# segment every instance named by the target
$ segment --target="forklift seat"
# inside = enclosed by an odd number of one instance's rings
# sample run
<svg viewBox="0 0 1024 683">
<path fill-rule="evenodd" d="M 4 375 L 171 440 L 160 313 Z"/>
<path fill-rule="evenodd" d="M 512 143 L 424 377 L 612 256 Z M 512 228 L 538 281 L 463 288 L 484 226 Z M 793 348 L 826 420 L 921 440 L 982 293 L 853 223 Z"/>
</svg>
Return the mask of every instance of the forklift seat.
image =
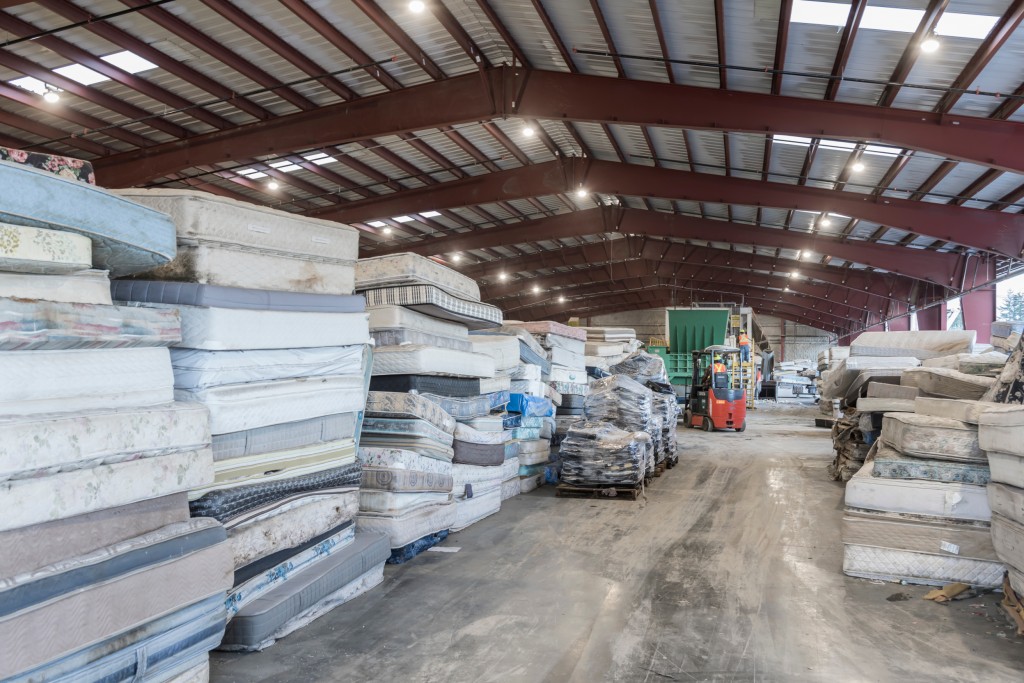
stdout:
<svg viewBox="0 0 1024 683">
<path fill-rule="evenodd" d="M 713 374 L 713 388 L 718 389 L 725 389 L 729 388 L 728 373 L 719 372 Z"/>
</svg>

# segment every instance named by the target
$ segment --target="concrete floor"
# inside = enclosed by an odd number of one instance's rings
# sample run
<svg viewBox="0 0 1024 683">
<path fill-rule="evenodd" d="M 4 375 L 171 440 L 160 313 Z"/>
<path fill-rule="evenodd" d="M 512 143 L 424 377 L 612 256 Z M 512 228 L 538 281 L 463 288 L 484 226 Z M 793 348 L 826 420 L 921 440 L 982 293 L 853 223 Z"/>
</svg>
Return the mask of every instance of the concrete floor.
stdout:
<svg viewBox="0 0 1024 683">
<path fill-rule="evenodd" d="M 212 654 L 213 682 L 303 681 L 510 681 L 549 682 L 572 681 L 1024 681 L 1024 640 L 1014 636 L 993 595 L 944 606 L 920 599 L 927 589 L 844 577 L 839 527 L 844 489 L 824 473 L 832 453 L 827 430 L 813 428 L 814 408 L 779 404 L 757 410 L 745 434 L 680 431 L 681 465 L 655 481 L 643 501 L 556 499 L 550 487 L 506 501 L 499 514 L 449 538 L 444 545 L 461 549 L 451 554 L 427 552 L 406 565 L 386 568 L 384 584 L 260 653 L 245 655 Z"/>
</svg>

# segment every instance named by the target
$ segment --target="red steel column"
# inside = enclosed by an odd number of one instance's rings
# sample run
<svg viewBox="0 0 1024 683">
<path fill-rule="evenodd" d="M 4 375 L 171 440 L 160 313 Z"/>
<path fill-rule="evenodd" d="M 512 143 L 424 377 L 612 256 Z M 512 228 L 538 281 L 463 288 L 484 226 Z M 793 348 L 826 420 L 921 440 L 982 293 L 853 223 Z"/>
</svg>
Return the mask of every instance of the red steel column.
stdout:
<svg viewBox="0 0 1024 683">
<path fill-rule="evenodd" d="M 943 303 L 934 306 L 916 311 L 918 325 L 918 329 L 922 331 L 938 331 L 945 330 L 946 322 L 946 305 Z"/>
<path fill-rule="evenodd" d="M 964 295 L 961 300 L 965 329 L 977 331 L 977 343 L 989 343 L 991 339 L 991 331 L 992 323 L 997 317 L 996 287 L 992 286 L 981 288 Z"/>
<path fill-rule="evenodd" d="M 910 319 L 909 315 L 905 315 L 889 320 L 888 323 L 888 327 L 889 331 L 910 331 Z"/>
</svg>

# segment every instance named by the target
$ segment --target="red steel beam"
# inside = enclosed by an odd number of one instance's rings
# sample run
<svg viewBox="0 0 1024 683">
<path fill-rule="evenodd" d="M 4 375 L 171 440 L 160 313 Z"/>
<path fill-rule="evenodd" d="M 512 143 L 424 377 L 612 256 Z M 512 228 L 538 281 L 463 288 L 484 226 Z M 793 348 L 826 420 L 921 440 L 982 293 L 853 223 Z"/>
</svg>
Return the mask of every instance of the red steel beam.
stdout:
<svg viewBox="0 0 1024 683">
<path fill-rule="evenodd" d="M 279 154 L 402 133 L 511 116 L 540 119 L 766 133 L 863 140 L 916 149 L 1016 172 L 1024 170 L 1024 123 L 788 97 L 508 67 L 496 67 L 479 74 L 472 74 L 348 102 L 344 102 L 160 145 L 119 155 L 105 162 L 109 178 L 118 185 L 138 184 L 187 167 L 268 154 Z"/>
<path fill-rule="evenodd" d="M 948 5 L 950 0 L 931 0 L 920 21 L 917 29 L 911 38 L 889 80 L 891 85 L 886 86 L 878 102 L 879 107 L 891 107 L 899 92 L 902 85 L 910 73 L 918 57 L 920 50 L 920 43 L 934 31 L 942 14 Z"/>
<path fill-rule="evenodd" d="M 571 158 L 468 178 L 428 188 L 417 188 L 377 199 L 352 202 L 343 207 L 315 211 L 314 215 L 346 222 L 357 222 L 376 218 L 569 192 L 582 183 L 588 191 L 606 194 L 785 208 L 795 208 L 822 213 L 833 212 L 1015 258 L 1020 257 L 1024 244 L 1024 220 L 1016 215 L 886 197 L 878 198 L 863 194 L 670 169 Z"/>
<path fill-rule="evenodd" d="M 428 256 L 543 240 L 609 233 L 615 233 L 702 240 L 791 249 L 827 255 L 948 287 L 955 282 L 960 271 L 960 258 L 957 254 L 919 250 L 909 251 L 905 248 L 859 241 L 845 241 L 821 234 L 766 228 L 698 217 L 615 207 L 602 207 L 460 234 L 374 250 L 369 255 L 380 255 L 407 251 Z"/>
<path fill-rule="evenodd" d="M 835 100 L 842 82 L 842 77 L 849 59 L 863 13 L 868 4 L 868 0 L 854 0 L 841 38 L 831 73 L 832 77 L 826 88 L 825 100 Z"/>
<path fill-rule="evenodd" d="M 0 123 L 7 126 L 47 139 L 58 139 L 70 136 L 66 131 L 46 124 L 36 119 L 29 119 L 0 110 Z M 91 154 L 102 156 L 110 151 L 110 149 L 98 143 L 86 139 L 75 137 L 69 137 L 65 144 Z M 29 148 L 35 145 L 28 144 Z"/>
<path fill-rule="evenodd" d="M 772 76 L 771 87 L 772 94 L 780 95 L 783 75 L 782 71 L 785 67 L 785 60 L 792 9 L 792 0 L 781 0 L 775 49 L 774 64 L 774 72 Z"/>
</svg>

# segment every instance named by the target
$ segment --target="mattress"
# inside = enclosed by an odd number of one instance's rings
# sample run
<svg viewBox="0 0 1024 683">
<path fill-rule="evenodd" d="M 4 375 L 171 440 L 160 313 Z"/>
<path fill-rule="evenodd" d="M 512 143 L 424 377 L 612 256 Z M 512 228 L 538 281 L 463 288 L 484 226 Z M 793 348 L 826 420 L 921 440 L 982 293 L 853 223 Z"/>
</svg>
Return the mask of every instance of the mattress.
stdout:
<svg viewBox="0 0 1024 683">
<path fill-rule="evenodd" d="M 189 282 L 141 280 L 116 280 L 109 285 L 114 300 L 181 306 L 267 312 L 316 313 L 362 313 L 366 310 L 363 296 L 291 292 L 265 288 L 239 288 Z M 333 345 L 329 343 L 316 346 Z"/>
<path fill-rule="evenodd" d="M 69 273 L 92 268 L 92 244 L 90 239 L 83 235 L 40 228 L 8 224 L 0 222 L 0 270 L 7 272 L 16 272 L 32 274 L 58 274 Z"/>
<path fill-rule="evenodd" d="M 507 370 L 519 367 L 520 363 L 519 352 L 519 338 L 511 335 L 472 335 L 470 339 L 474 353 L 487 355 L 493 359 L 496 370 Z"/>
<path fill-rule="evenodd" d="M 169 403 L 173 400 L 173 378 L 168 359 L 168 350 L 164 348 L 136 348 L 132 349 L 100 349 L 57 351 L 30 351 L 0 354 L 0 375 L 4 380 L 0 385 L 0 415 L 25 415 L 145 406 Z"/>
<path fill-rule="evenodd" d="M 163 555 L 166 559 L 115 575 L 105 581 L 88 583 L 32 607 L 0 618 L 0 636 L 5 644 L 5 656 L 0 664 L 0 676 L 5 677 L 34 668 L 80 649 L 83 643 L 98 642 L 137 628 L 159 617 L 206 598 L 222 594 L 231 586 L 232 570 L 224 542 L 179 551 L 177 555 Z M 133 560 L 148 553 L 144 546 L 130 556 Z M 67 615 L 88 614 L 89 619 L 69 619 Z M 126 561 L 126 556 L 108 558 L 112 562 Z M 134 595 L 146 595 L 146 600 L 124 598 Z M 160 586 L 160 590 L 152 590 L 152 586 Z"/>
<path fill-rule="evenodd" d="M 983 401 L 961 400 L 919 397 L 915 399 L 915 412 L 920 414 L 957 420 L 973 424 L 979 424 L 982 414 L 999 412 L 1010 413 L 1020 412 L 1023 408 L 1018 404 L 1000 404 Z M 1013 420 L 1012 416 L 1005 419 Z"/>
<path fill-rule="evenodd" d="M 68 178 L 95 185 L 94 167 L 91 162 L 71 157 L 28 151 L 4 146 L 0 146 L 0 160 L 26 165 L 64 178 Z"/>
<path fill-rule="evenodd" d="M 462 352 L 472 352 L 472 346 L 468 339 L 442 336 L 405 328 L 379 328 L 371 330 L 370 334 L 377 347 L 411 345 L 430 346 Z"/>
<path fill-rule="evenodd" d="M 355 527 L 350 523 L 345 525 L 339 530 L 332 530 L 327 537 L 314 544 L 304 544 L 303 548 L 284 558 L 280 562 L 254 574 L 246 580 L 236 584 L 228 594 L 225 603 L 228 618 L 231 618 L 247 605 L 295 577 L 299 573 L 331 556 L 340 552 L 352 544 L 355 538 Z"/>
<path fill-rule="evenodd" d="M 1001 563 L 949 555 L 938 555 L 885 548 L 846 544 L 844 548 L 843 570 L 848 576 L 877 580 L 941 586 L 955 582 L 963 582 L 974 586 L 995 587 L 1001 585 L 1005 569 Z"/>
<path fill-rule="evenodd" d="M 222 461 L 216 465 L 222 468 L 216 475 L 218 480 L 214 483 L 192 489 L 189 494 L 190 501 L 208 500 L 202 505 L 222 505 L 206 511 L 205 516 L 221 517 L 229 511 L 234 515 L 239 513 L 240 500 L 251 502 L 257 500 L 267 502 L 294 493 L 311 491 L 328 486 L 357 485 L 360 480 L 359 466 L 355 461 L 355 447 L 351 438 L 337 442 L 282 452 L 279 460 L 276 453 L 242 459 L 240 466 L 232 467 L 234 461 Z M 194 516 L 202 508 L 191 505 Z M 229 508 L 225 510 L 226 501 L 232 501 Z M 296 456 L 289 461 L 290 454 Z M 212 499 L 206 497 L 216 493 Z"/>
<path fill-rule="evenodd" d="M 217 646 L 224 634 L 225 614 L 222 596 L 217 595 L 186 606 L 108 639 L 67 654 L 8 680 L 12 683 L 30 683 L 35 681 L 129 681 L 144 675 L 140 680 L 151 681 L 183 680 L 192 683 L 208 679 L 200 675 L 205 671 L 208 678 L 207 652 Z M 193 676 L 185 680 L 181 676 Z"/>
<path fill-rule="evenodd" d="M 992 512 L 1019 524 L 1024 523 L 1024 489 L 1000 483 L 991 483 L 987 488 L 988 498 Z M 1024 564 L 1018 566 L 1024 567 Z"/>
<path fill-rule="evenodd" d="M 904 412 L 911 413 L 915 412 L 915 399 L 882 398 L 862 397 L 857 400 L 856 405 L 858 413 L 862 416 L 869 413 L 876 412 Z"/>
<path fill-rule="evenodd" d="M 348 412 L 248 430 L 217 435 L 212 438 L 212 448 L 215 461 L 254 455 L 345 439 L 352 439 L 355 434 L 357 413 Z"/>
<path fill-rule="evenodd" d="M 477 417 L 466 420 L 461 424 L 478 432 L 502 433 L 506 425 L 506 415 L 501 415 L 493 414 L 491 415 Z M 462 433 L 466 438 L 463 440 L 483 439 L 487 437 L 473 435 L 465 428 Z M 504 437 L 496 437 L 503 441 L 508 439 L 507 435 Z M 510 419 L 509 423 L 516 420 Z M 520 416 L 514 416 L 516 419 Z"/>
<path fill-rule="evenodd" d="M 422 507 L 396 516 L 383 515 L 361 512 L 356 518 L 357 531 L 362 532 L 383 533 L 389 540 L 390 548 L 400 548 L 428 535 L 451 529 L 456 517 L 456 502 L 445 503 Z"/>
<path fill-rule="evenodd" d="M 988 451 L 987 455 L 991 474 L 991 481 L 1004 483 L 1024 489 L 1024 456 L 993 451 Z"/>
<path fill-rule="evenodd" d="M 563 396 L 572 395 L 586 396 L 589 392 L 589 388 L 587 382 L 578 383 L 558 381 L 552 381 L 547 384 L 555 391 Z"/>
<path fill-rule="evenodd" d="M 162 680 L 154 680 L 153 683 L 209 683 L 210 677 L 210 663 L 208 654 L 204 654 L 188 662 L 184 662 L 177 667 L 180 672 Z"/>
<path fill-rule="evenodd" d="M 945 460 L 927 459 L 905 456 L 883 442 L 879 442 L 879 446 L 874 457 L 872 474 L 876 477 L 907 479 L 923 479 L 944 482 L 955 482 L 967 484 L 984 485 L 989 482 L 990 472 L 987 462 L 954 462 Z"/>
<path fill-rule="evenodd" d="M 355 461 L 355 449 L 353 440 L 349 438 L 341 440 L 231 459 L 215 462 L 215 480 L 213 486 L 217 487 L 252 480 L 261 480 L 265 477 L 272 477 L 276 479 L 304 474 L 309 474 L 350 464 Z"/>
<path fill-rule="evenodd" d="M 380 434 L 376 433 L 364 433 L 361 440 L 361 444 L 373 448 L 378 448 L 408 450 L 416 452 L 426 457 L 436 459 L 450 463 L 454 456 L 453 446 L 446 446 L 428 437 L 387 433 Z"/>
<path fill-rule="evenodd" d="M 475 428 L 469 424 L 461 422 L 457 424 L 454 434 L 454 438 L 465 443 L 470 443 L 490 445 L 502 445 L 511 438 L 509 432 L 502 430 L 500 422 L 501 418 L 497 417 L 498 429 L 493 429 L 493 424 L 486 425 L 486 429 L 482 430 Z M 473 421 L 474 423 L 484 420 L 489 420 L 489 418 L 479 418 Z"/>
<path fill-rule="evenodd" d="M 405 471 L 437 475 L 449 480 L 452 476 L 452 463 L 424 456 L 414 451 L 400 449 L 386 448 L 360 447 L 357 457 L 364 467 L 364 472 L 368 470 Z"/>
<path fill-rule="evenodd" d="M 469 343 L 469 334 L 466 326 L 460 323 L 441 319 L 398 305 L 383 305 L 379 306 L 367 306 L 370 330 L 391 330 L 406 329 L 442 337 L 464 340 Z"/>
<path fill-rule="evenodd" d="M 429 439 L 443 446 L 451 446 L 454 439 L 453 435 L 439 429 L 428 421 L 420 419 L 402 419 L 370 417 L 364 419 L 363 436 L 376 435 L 384 438 L 393 436 L 398 439 L 413 438 L 422 438 Z"/>
<path fill-rule="evenodd" d="M 364 345 L 353 346 L 266 350 L 236 351 L 214 351 L 183 349 L 171 349 L 171 361 L 174 375 L 175 389 L 194 391 L 222 385 L 324 376 L 360 374 L 362 370 Z"/>
<path fill-rule="evenodd" d="M 478 466 L 466 464 L 453 464 L 454 494 L 458 500 L 464 497 L 472 497 L 471 492 L 465 487 L 472 486 L 474 492 L 482 492 L 498 488 L 502 479 L 502 466 Z"/>
<path fill-rule="evenodd" d="M 367 397 L 365 413 L 367 417 L 398 418 L 412 418 L 425 420 L 446 433 L 453 434 L 456 427 L 456 420 L 435 403 L 417 394 L 370 391 Z"/>
<path fill-rule="evenodd" d="M 371 378 L 370 391 L 380 391 L 428 394 L 460 398 L 475 397 L 484 394 L 509 391 L 510 382 L 507 377 L 479 378 L 431 376 L 430 375 L 376 375 Z"/>
<path fill-rule="evenodd" d="M 454 296 L 475 301 L 480 301 L 480 291 L 475 281 L 454 270 L 425 257 L 410 252 L 358 259 L 356 266 L 356 287 L 357 291 L 407 285 L 433 285 Z"/>
<path fill-rule="evenodd" d="M 1024 526 L 1018 522 L 1005 517 L 997 513 L 993 513 L 991 527 L 991 540 L 999 559 L 1007 565 L 1017 568 L 1024 567 Z"/>
<path fill-rule="evenodd" d="M 450 475 L 417 470 L 363 467 L 361 485 L 362 492 L 372 491 L 424 492 L 450 493 L 454 484 Z M 433 460 L 440 463 L 445 461 Z"/>
<path fill-rule="evenodd" d="M 564 409 L 581 409 L 585 407 L 585 396 L 577 394 L 567 394 L 563 396 L 561 408 Z"/>
<path fill-rule="evenodd" d="M 978 431 L 974 426 L 954 420 L 909 413 L 887 413 L 883 418 L 881 434 L 882 439 L 904 454 L 919 457 L 966 462 L 984 462 L 986 458 L 978 443 Z"/>
<path fill-rule="evenodd" d="M 0 271 L 0 298 L 79 304 L 111 305 L 110 286 L 107 272 L 99 270 L 86 270 L 70 274 L 46 275 L 34 275 L 30 277 L 20 273 L 9 273 Z"/>
<path fill-rule="evenodd" d="M 89 304 L 76 304 L 8 299 L 0 299 L 0 351 L 58 350 L 168 346 L 181 341 L 181 324 L 177 312 L 136 307 L 120 307 Z"/>
<path fill-rule="evenodd" d="M 106 546 L 110 546 L 189 518 L 186 493 L 178 493 L 45 523 L 0 532 L 0 546 L 5 549 L 0 555 L 0 577 L 9 577 L 33 572 L 45 566 L 67 558 L 86 554 Z"/>
<path fill-rule="evenodd" d="M 195 391 L 175 390 L 175 400 L 202 403 L 210 410 L 212 434 L 223 434 L 248 430 L 275 424 L 281 424 L 346 412 L 356 412 L 364 407 L 364 380 L 362 374 L 295 379 L 287 379 L 222 386 Z"/>
<path fill-rule="evenodd" d="M 380 347 L 374 350 L 373 376 L 440 375 L 451 377 L 482 378 L 494 378 L 495 372 L 494 361 L 486 355 L 425 346 L 408 345 L 400 346 Z"/>
<path fill-rule="evenodd" d="M 390 555 L 390 548 L 386 538 L 382 534 L 360 531 L 348 546 L 294 576 L 273 590 L 261 596 L 238 612 L 228 626 L 220 649 L 239 650 L 262 649 L 297 628 L 308 623 L 340 604 L 379 584 L 383 577 L 383 565 Z"/>
<path fill-rule="evenodd" d="M 514 368 L 510 374 L 510 379 L 515 380 L 540 381 L 542 378 L 542 371 L 541 366 L 532 364 L 525 364 L 521 363 Z"/>
<path fill-rule="evenodd" d="M 631 328 L 601 327 L 583 327 L 579 328 L 586 332 L 588 341 L 603 340 L 619 340 L 628 341 L 636 338 L 636 334 L 635 329 Z"/>
<path fill-rule="evenodd" d="M 944 520 L 932 520 L 893 514 L 847 511 L 844 515 L 842 525 L 842 539 L 844 544 L 893 549 L 942 556 L 951 556 L 995 562 L 999 559 L 993 546 L 989 525 L 985 523 L 955 523 Z"/>
<path fill-rule="evenodd" d="M 541 451 L 534 451 L 526 453 L 521 452 L 518 456 L 521 466 L 529 466 L 545 464 L 549 462 L 551 458 L 550 446 L 545 442 L 546 447 Z"/>
<path fill-rule="evenodd" d="M 623 354 L 623 344 L 620 342 L 588 341 L 585 345 L 584 353 L 586 356 L 605 357 L 617 356 Z"/>
<path fill-rule="evenodd" d="M 448 530 L 443 530 L 435 534 L 428 535 L 400 548 L 392 549 L 391 554 L 386 564 L 402 564 L 414 558 L 428 549 L 437 545 L 447 539 L 449 532 Z"/>
<path fill-rule="evenodd" d="M 4 499 L 5 513 L 0 518 L 0 531 L 44 523 L 185 491 L 208 483 L 213 478 L 213 464 L 210 450 L 205 448 L 148 457 L 57 473 L 52 475 L 0 482 L 0 495 Z"/>
<path fill-rule="evenodd" d="M 520 450 L 518 441 L 510 441 L 504 444 L 504 456 L 506 460 L 511 458 L 518 457 Z"/>
<path fill-rule="evenodd" d="M 548 359 L 554 363 L 559 362 L 554 359 L 557 357 L 569 359 L 573 362 L 580 360 L 585 356 L 586 343 L 577 339 L 569 338 L 559 335 L 545 334 L 547 335 L 537 335 L 537 340 L 546 351 Z"/>
<path fill-rule="evenodd" d="M 954 331 L 953 330 L 937 331 L 863 332 L 850 345 L 850 356 L 907 356 L 922 359 L 933 358 L 961 353 L 970 353 L 976 340 L 976 333 L 972 330 Z"/>
<path fill-rule="evenodd" d="M 500 417 L 502 421 L 503 429 L 510 430 L 518 428 L 523 426 L 523 417 L 521 414 L 504 412 L 499 415 L 495 415 L 494 417 Z"/>
<path fill-rule="evenodd" d="M 173 259 L 176 251 L 174 228 L 168 216 L 91 185 L 5 161 L 0 161 L 0 187 L 4 188 L 5 201 L 0 210 L 0 222 L 66 231 L 84 235 L 92 241 L 92 260 L 95 267 L 110 271 L 112 276 L 128 275 L 164 264 Z"/>
<path fill-rule="evenodd" d="M 525 394 L 511 393 L 507 409 L 510 412 L 520 413 L 528 417 L 536 417 L 549 416 L 553 414 L 553 407 L 550 401 L 545 397 L 539 397 Z"/>
<path fill-rule="evenodd" d="M 234 568 L 240 568 L 286 548 L 298 546 L 309 540 L 354 518 L 358 510 L 358 489 L 351 489 L 346 491 L 303 498 L 283 505 L 247 520 L 242 524 L 228 528 L 228 544 Z"/>
<path fill-rule="evenodd" d="M 517 456 L 509 457 L 501 464 L 501 478 L 503 482 L 513 478 L 518 479 L 518 476 L 520 464 Z"/>
<path fill-rule="evenodd" d="M 527 380 L 512 380 L 510 384 L 512 393 L 518 393 L 540 397 L 545 397 L 550 389 L 547 383 L 543 381 Z"/>
<path fill-rule="evenodd" d="M 917 367 L 906 369 L 901 375 L 900 384 L 908 386 L 914 386 L 931 395 L 944 398 L 979 400 L 995 382 L 995 378 L 970 375 L 950 369 Z"/>
<path fill-rule="evenodd" d="M 483 466 L 498 466 L 505 462 L 505 443 L 485 444 L 464 442 L 456 439 L 454 446 L 454 452 L 453 463 Z"/>
<path fill-rule="evenodd" d="M 404 306 L 439 319 L 460 323 L 471 329 L 481 329 L 497 327 L 502 324 L 502 314 L 500 309 L 492 305 L 453 296 L 435 286 L 427 285 L 411 285 L 372 290 L 365 292 L 368 307 L 385 306 Z"/>
<path fill-rule="evenodd" d="M 429 393 L 420 394 L 426 399 L 436 404 L 447 413 L 458 420 L 465 420 L 487 416 L 490 412 L 507 404 L 509 400 L 509 391 L 500 391 L 488 394 L 464 398 L 441 396 Z"/>
<path fill-rule="evenodd" d="M 376 490 L 360 490 L 360 513 L 366 513 L 396 516 L 422 507 L 446 503 L 451 500 L 451 492 L 425 491 L 398 491 Z"/>
<path fill-rule="evenodd" d="M 500 483 L 498 487 L 470 498 L 458 499 L 456 503 L 456 516 L 451 528 L 451 532 L 458 532 L 487 517 L 500 511 L 502 496 L 502 487 Z"/>
<path fill-rule="evenodd" d="M 548 374 L 548 380 L 552 382 L 582 385 L 587 385 L 588 376 L 581 358 L 581 362 L 576 366 L 572 368 L 566 367 L 553 363 L 550 371 Z"/>
<path fill-rule="evenodd" d="M 978 418 L 979 428 L 979 441 L 981 448 L 987 451 L 997 451 L 1003 453 L 1024 456 L 1024 441 L 1021 437 L 1024 433 L 1024 407 L 1019 404 L 981 404 L 991 406 L 990 410 L 981 413 Z"/>
<path fill-rule="evenodd" d="M 585 342 L 587 338 L 587 332 L 582 328 L 576 327 L 572 327 L 552 321 L 538 321 L 532 322 L 510 321 L 506 321 L 504 326 L 517 328 L 536 335 L 555 335 Z"/>
<path fill-rule="evenodd" d="M 858 509 L 975 521 L 989 521 L 991 514 L 984 486 L 958 483 L 921 480 L 891 479 L 870 476 L 872 464 L 868 462 L 848 481 L 845 492 L 846 507 Z"/>
</svg>

